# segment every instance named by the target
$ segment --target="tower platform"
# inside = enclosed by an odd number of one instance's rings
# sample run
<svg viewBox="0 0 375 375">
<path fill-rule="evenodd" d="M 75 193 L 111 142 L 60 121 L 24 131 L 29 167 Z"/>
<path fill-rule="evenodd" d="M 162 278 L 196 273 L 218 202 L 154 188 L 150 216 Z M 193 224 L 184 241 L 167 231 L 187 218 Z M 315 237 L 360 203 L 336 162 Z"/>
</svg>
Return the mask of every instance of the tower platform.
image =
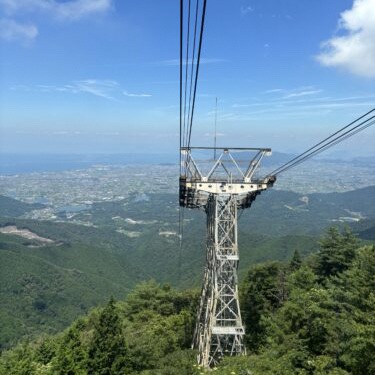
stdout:
<svg viewBox="0 0 375 375">
<path fill-rule="evenodd" d="M 275 176 L 270 176 L 264 179 L 260 179 L 256 177 L 255 173 L 263 157 L 271 155 L 271 149 L 267 148 L 221 148 L 199 147 L 181 148 L 181 155 L 182 165 L 180 179 L 180 191 L 179 198 L 180 206 L 190 208 L 204 208 L 207 204 L 210 194 L 230 194 L 236 198 L 237 206 L 242 209 L 250 207 L 252 203 L 260 192 L 272 186 L 276 180 Z"/>
</svg>

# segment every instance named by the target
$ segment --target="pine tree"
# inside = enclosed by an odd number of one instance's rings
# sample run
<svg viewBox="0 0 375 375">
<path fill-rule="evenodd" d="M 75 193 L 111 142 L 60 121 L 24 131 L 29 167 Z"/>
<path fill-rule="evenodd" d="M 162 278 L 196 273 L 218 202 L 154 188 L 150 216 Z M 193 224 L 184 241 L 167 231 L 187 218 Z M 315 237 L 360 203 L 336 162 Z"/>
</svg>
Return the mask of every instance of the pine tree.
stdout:
<svg viewBox="0 0 375 375">
<path fill-rule="evenodd" d="M 269 315 L 274 311 L 281 306 L 286 294 L 286 284 L 285 286 L 286 277 L 284 268 L 279 262 L 272 262 L 272 263 L 257 265 L 251 268 L 244 283 L 243 290 L 241 297 L 241 304 L 243 312 L 243 317 L 246 328 L 246 343 L 249 349 L 256 351 L 264 342 L 266 333 L 265 328 L 262 323 L 262 318 Z"/>
<path fill-rule="evenodd" d="M 74 325 L 70 327 L 61 339 L 59 346 L 56 353 L 56 358 L 53 364 L 54 374 L 63 375 L 70 375 L 74 374 L 81 375 L 85 374 L 86 360 L 86 352 L 82 345 L 81 338 L 81 333 L 82 329 L 81 322 L 77 321 Z"/>
<path fill-rule="evenodd" d="M 335 276 L 344 271 L 349 267 L 355 256 L 355 251 L 359 246 L 359 241 L 347 227 L 342 234 L 341 234 L 337 228 L 331 227 L 324 238 L 320 242 L 320 250 L 316 257 L 316 262 L 315 271 L 322 281 L 323 280 L 328 277 Z"/>
<path fill-rule="evenodd" d="M 113 375 L 126 373 L 126 356 L 125 341 L 123 336 L 119 317 L 116 308 L 114 299 L 111 296 L 111 299 L 99 315 L 97 324 L 96 325 L 93 338 L 88 351 L 88 374 L 103 375 Z"/>
<path fill-rule="evenodd" d="M 299 252 L 297 248 L 294 252 L 294 253 L 289 265 L 291 270 L 294 271 L 300 268 L 301 264 L 302 264 L 302 260 Z"/>
<path fill-rule="evenodd" d="M 374 313 L 375 309 L 375 246 L 366 246 L 359 249 L 353 262 L 350 268 L 333 281 L 332 294 L 337 302 L 341 327 L 340 332 L 342 337 L 340 347 L 340 360 L 344 365 L 353 375 L 370 374 L 375 373 L 375 317 Z"/>
</svg>

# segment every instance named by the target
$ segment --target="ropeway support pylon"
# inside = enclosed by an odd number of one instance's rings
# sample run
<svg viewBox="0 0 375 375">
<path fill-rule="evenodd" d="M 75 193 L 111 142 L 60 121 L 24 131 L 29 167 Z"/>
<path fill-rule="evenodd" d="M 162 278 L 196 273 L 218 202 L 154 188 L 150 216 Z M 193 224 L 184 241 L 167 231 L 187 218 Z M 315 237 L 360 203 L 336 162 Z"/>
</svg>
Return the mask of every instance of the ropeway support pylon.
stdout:
<svg viewBox="0 0 375 375">
<path fill-rule="evenodd" d="M 231 356 L 245 354 L 243 339 L 245 332 L 241 317 L 238 293 L 238 281 L 237 272 L 239 259 L 237 233 L 238 210 L 248 208 L 260 192 L 273 185 L 276 179 L 269 175 L 266 179 L 260 180 L 255 179 L 255 173 L 264 155 L 270 154 L 271 149 L 222 149 L 217 159 L 202 162 L 192 156 L 192 152 L 203 153 L 212 150 L 211 148 L 182 148 L 182 166 L 183 173 L 180 177 L 180 205 L 184 207 L 205 209 L 207 217 L 207 233 L 206 264 L 204 272 L 204 278 L 192 348 L 198 349 L 198 363 L 208 368 L 216 365 L 224 355 Z M 255 156 L 245 161 L 245 170 L 243 166 L 244 161 L 237 158 L 234 154 L 241 155 L 255 152 Z"/>
<path fill-rule="evenodd" d="M 203 289 L 199 309 L 194 341 L 194 346 L 199 350 L 199 362 L 211 366 L 221 357 L 225 354 L 236 355 L 244 353 L 243 339 L 244 331 L 239 307 L 237 273 L 238 260 L 237 231 L 237 201 L 231 194 L 217 194 L 210 197 L 207 203 L 207 255 Z"/>
</svg>

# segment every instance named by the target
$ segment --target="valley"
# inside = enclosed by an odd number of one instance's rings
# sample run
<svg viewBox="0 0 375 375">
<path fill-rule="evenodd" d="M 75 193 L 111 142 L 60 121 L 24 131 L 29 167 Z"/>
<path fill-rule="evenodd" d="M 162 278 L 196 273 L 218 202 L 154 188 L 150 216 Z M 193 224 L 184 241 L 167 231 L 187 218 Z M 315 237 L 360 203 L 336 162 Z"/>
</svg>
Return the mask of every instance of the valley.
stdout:
<svg viewBox="0 0 375 375">
<path fill-rule="evenodd" d="M 122 299 L 140 282 L 152 279 L 163 284 L 170 284 L 181 289 L 200 287 L 205 256 L 205 213 L 185 210 L 183 246 L 179 251 L 177 197 L 173 181 L 174 167 L 160 166 L 156 168 L 124 167 L 122 175 L 117 168 L 95 170 L 96 178 L 91 175 L 92 171 L 80 171 L 75 178 L 62 186 L 55 175 L 35 174 L 9 177 L 8 185 L 2 185 L 2 191 L 9 194 L 0 196 L 0 248 L 1 280 L 0 295 L 2 302 L 0 317 L 7 323 L 0 329 L 1 347 L 5 348 L 15 344 L 21 338 L 59 331 L 81 314 L 102 303 L 111 295 Z M 375 186 L 369 186 L 355 191 L 308 194 L 274 189 L 262 193 L 253 204 L 252 209 L 242 213 L 239 222 L 240 269 L 239 274 L 241 279 L 250 265 L 271 260 L 288 261 L 297 248 L 303 257 L 318 250 L 318 239 L 330 225 L 352 225 L 356 232 L 365 239 L 371 239 L 375 214 Z M 24 179 L 24 189 L 16 184 L 12 185 L 14 199 L 9 196 L 11 178 Z M 159 176 L 158 183 L 150 187 L 150 175 L 153 182 Z M 110 177 L 115 171 L 118 179 L 114 182 Z M 109 189 L 109 180 L 119 190 Z M 65 179 L 69 172 L 62 172 L 60 178 Z M 91 177 L 81 178 L 84 173 Z"/>
<path fill-rule="evenodd" d="M 150 279 L 179 288 L 200 288 L 205 258 L 205 213 L 188 210 L 184 211 L 184 234 L 181 250 L 179 246 L 176 168 L 172 165 L 151 165 L 135 164 L 119 166 L 108 165 L 92 166 L 86 169 L 57 172 L 39 172 L 0 176 L 0 260 L 1 276 L 0 297 L 2 301 L 0 316 L 5 323 L 0 329 L 1 347 L 5 348 L 13 345 L 22 338 L 57 332 L 72 322 L 77 316 L 106 301 L 109 295 L 122 299 L 139 283 Z M 317 163 L 306 175 L 297 171 L 287 180 L 277 181 L 275 188 L 262 193 L 253 204 L 251 209 L 240 213 L 239 226 L 240 267 L 239 274 L 241 281 L 250 265 L 271 260 L 288 261 L 297 248 L 303 257 L 318 250 L 318 240 L 328 227 L 348 225 L 365 240 L 374 240 L 375 200 L 375 187 L 363 184 L 367 175 L 367 184 L 374 182 L 364 164 L 359 164 L 358 174 L 361 178 L 351 178 L 353 174 L 342 174 L 348 181 L 337 191 L 330 190 L 319 167 Z M 298 181 L 296 191 L 280 189 L 293 181 Z M 308 180 L 313 181 L 305 191 L 299 191 L 301 184 L 308 184 Z M 335 165 L 338 169 L 347 167 L 346 163 Z M 352 191 L 350 187 L 359 187 L 360 183 L 365 187 Z M 316 179 L 309 180 L 314 172 Z M 328 193 L 316 192 L 325 189 Z M 266 169 L 273 166 L 265 164 Z"/>
</svg>

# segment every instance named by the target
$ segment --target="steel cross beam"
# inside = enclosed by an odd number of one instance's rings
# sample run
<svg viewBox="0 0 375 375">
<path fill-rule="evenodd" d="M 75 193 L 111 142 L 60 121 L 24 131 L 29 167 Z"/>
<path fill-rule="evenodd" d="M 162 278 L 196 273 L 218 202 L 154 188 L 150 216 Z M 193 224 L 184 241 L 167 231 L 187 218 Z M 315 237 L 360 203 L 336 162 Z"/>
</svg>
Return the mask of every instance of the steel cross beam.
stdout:
<svg viewBox="0 0 375 375">
<path fill-rule="evenodd" d="M 244 328 L 242 323 L 239 305 L 237 269 L 239 260 L 237 238 L 237 202 L 235 196 L 228 194 L 216 194 L 210 196 L 206 207 L 207 219 L 207 255 L 203 287 L 194 337 L 193 347 L 198 349 L 198 362 L 205 367 L 215 366 L 224 355 L 238 355 L 246 353 L 243 343 Z"/>
</svg>

